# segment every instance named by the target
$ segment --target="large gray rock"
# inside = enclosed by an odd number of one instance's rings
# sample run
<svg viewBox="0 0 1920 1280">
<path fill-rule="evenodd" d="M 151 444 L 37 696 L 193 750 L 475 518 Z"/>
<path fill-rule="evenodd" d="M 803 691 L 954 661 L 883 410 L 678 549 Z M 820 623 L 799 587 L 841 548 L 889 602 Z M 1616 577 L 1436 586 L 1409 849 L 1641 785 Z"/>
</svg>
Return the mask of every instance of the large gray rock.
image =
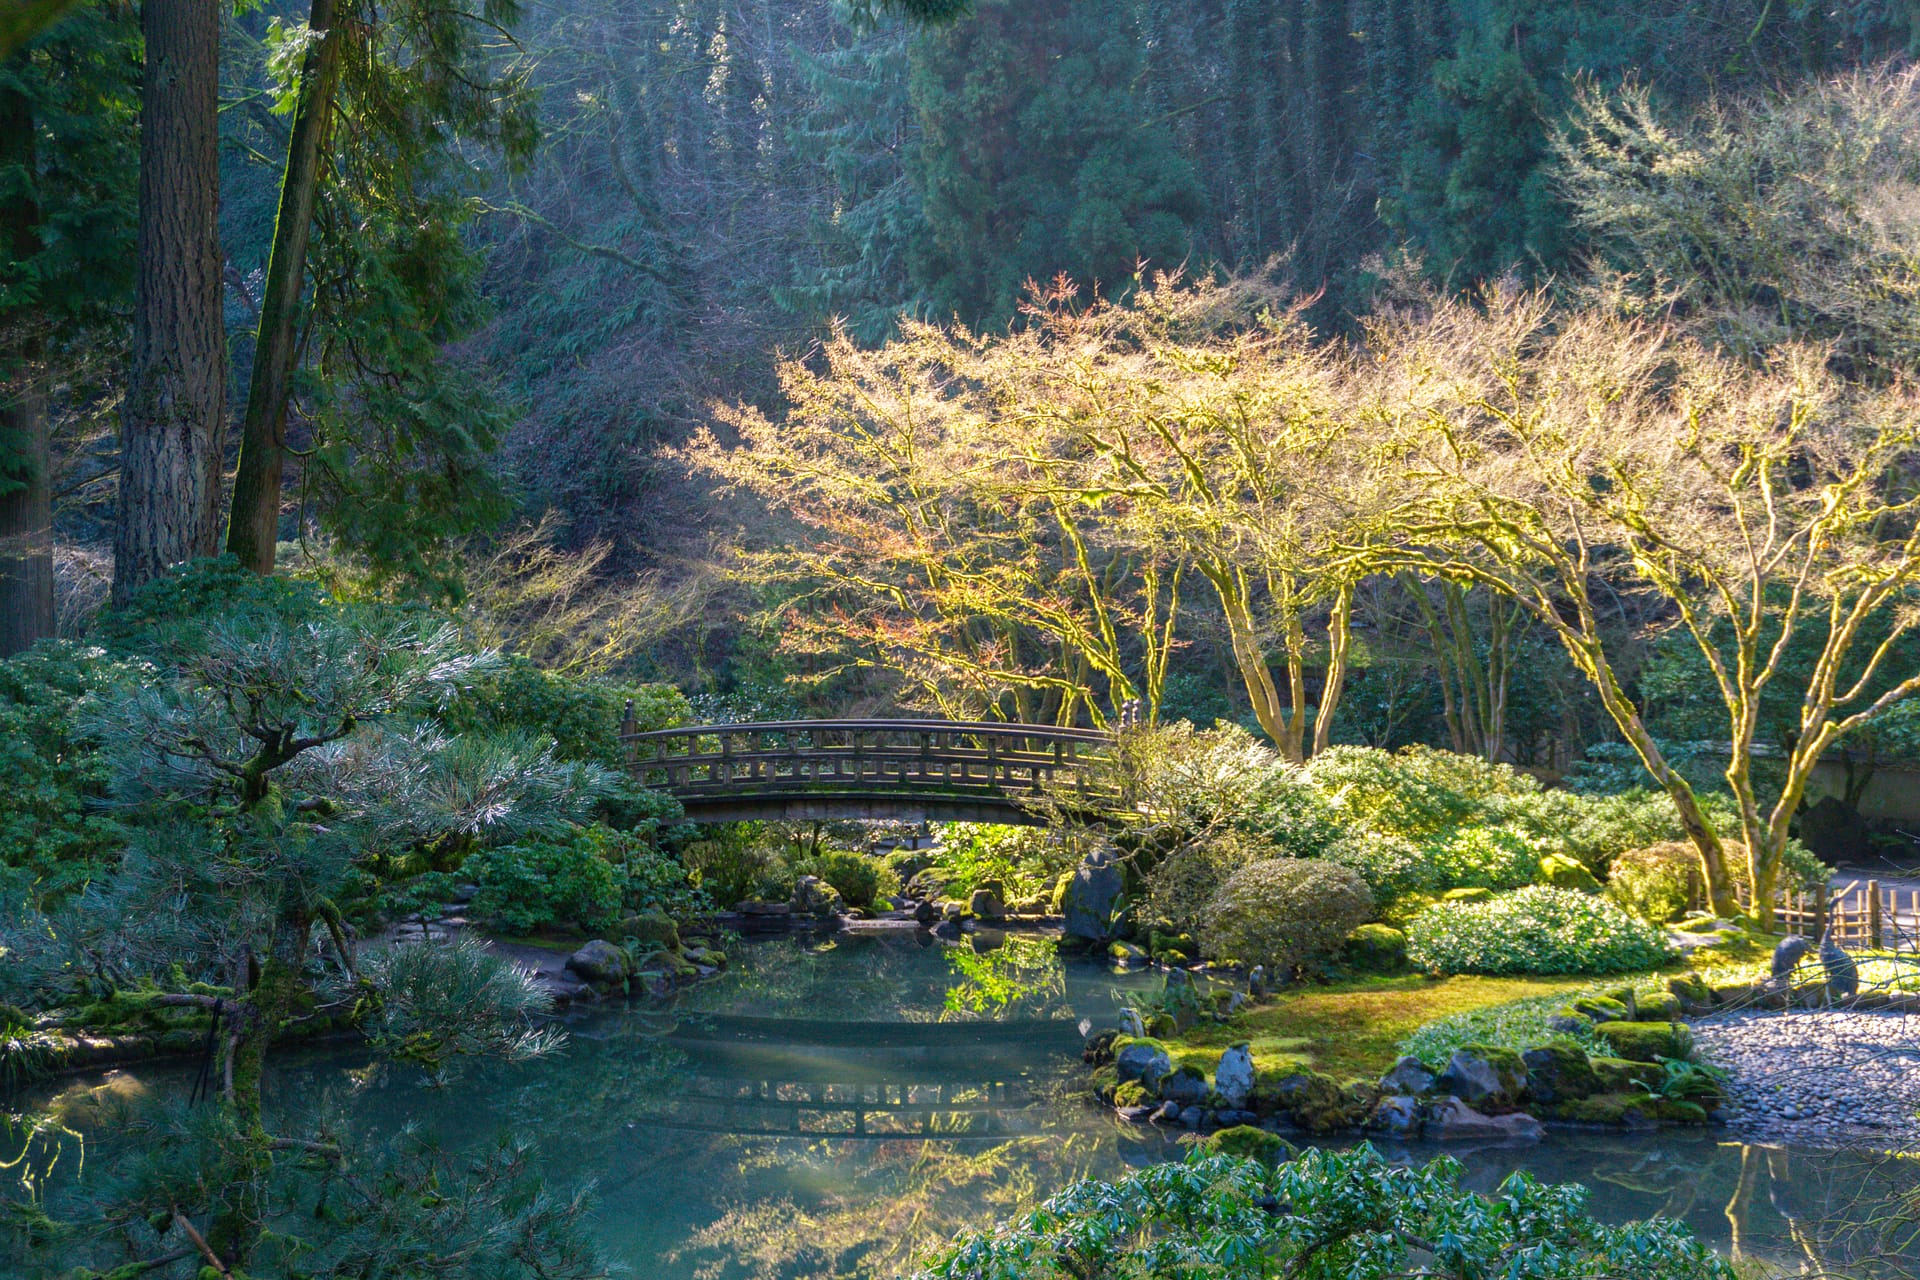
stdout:
<svg viewBox="0 0 1920 1280">
<path fill-rule="evenodd" d="M 569 956 L 564 968 L 573 972 L 583 981 L 592 985 L 614 984 L 625 980 L 633 973 L 631 959 L 623 949 L 608 941 L 596 939 L 587 943 Z"/>
<path fill-rule="evenodd" d="M 1110 850 L 1098 850 L 1082 858 L 1062 896 L 1064 931 L 1068 936 L 1103 943 L 1111 938 L 1117 905 L 1124 890 L 1124 872 L 1117 855 Z"/>
<path fill-rule="evenodd" d="M 1237 1044 L 1228 1048 L 1222 1055 L 1215 1072 L 1214 1090 L 1225 1100 L 1230 1108 L 1238 1109 L 1244 1106 L 1255 1085 L 1255 1070 L 1248 1044 Z"/>
<path fill-rule="evenodd" d="M 1544 1134 L 1544 1126 L 1532 1116 L 1516 1113 L 1494 1117 L 1475 1112 L 1457 1097 L 1446 1097 L 1431 1106 L 1426 1116 L 1425 1136 L 1440 1141 L 1472 1141 L 1491 1142 L 1538 1141 Z"/>
<path fill-rule="evenodd" d="M 1384 1093 L 1393 1094 L 1424 1095 L 1433 1091 L 1436 1076 L 1416 1058 L 1404 1055 L 1380 1080 L 1380 1087 Z"/>
<path fill-rule="evenodd" d="M 1454 1053 L 1434 1086 L 1440 1092 L 1453 1095 L 1472 1105 L 1483 1103 L 1506 1105 L 1517 1101 L 1525 1086 L 1524 1068 L 1504 1069 L 1486 1056 L 1467 1049 L 1461 1049 Z"/>
<path fill-rule="evenodd" d="M 1197 1104 L 1205 1100 L 1208 1092 L 1208 1085 L 1204 1074 L 1191 1068 L 1185 1067 L 1162 1076 L 1159 1085 L 1160 1097 L 1186 1105 Z"/>
<path fill-rule="evenodd" d="M 843 908 L 842 896 L 832 885 L 817 877 L 807 875 L 800 877 L 796 883 L 792 903 L 794 913 L 822 920 L 830 919 L 839 915 Z"/>
<path fill-rule="evenodd" d="M 1396 1137 L 1409 1138 L 1418 1136 L 1421 1126 L 1421 1104 L 1417 1098 L 1399 1095 L 1391 1095 L 1380 1099 L 1368 1121 L 1368 1129 Z"/>
<path fill-rule="evenodd" d="M 1119 1079 L 1123 1081 L 1138 1080 L 1154 1083 L 1171 1070 L 1170 1057 L 1162 1047 L 1150 1042 L 1135 1042 L 1122 1047 L 1115 1056 L 1115 1064 Z"/>
</svg>

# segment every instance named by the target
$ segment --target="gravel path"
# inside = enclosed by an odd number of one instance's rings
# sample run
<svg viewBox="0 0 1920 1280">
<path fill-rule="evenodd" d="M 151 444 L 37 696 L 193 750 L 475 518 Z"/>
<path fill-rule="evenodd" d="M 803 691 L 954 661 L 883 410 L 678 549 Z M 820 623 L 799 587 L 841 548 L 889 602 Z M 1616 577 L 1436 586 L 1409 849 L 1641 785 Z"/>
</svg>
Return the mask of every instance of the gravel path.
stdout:
<svg viewBox="0 0 1920 1280">
<path fill-rule="evenodd" d="M 1833 1144 L 1867 1140 L 1880 1147 L 1920 1146 L 1920 1014 L 1811 1010 L 1753 1011 L 1705 1017 L 1693 1025 L 1701 1055 L 1733 1073 L 1726 1115 L 1733 1128 L 1753 1137 Z"/>
</svg>

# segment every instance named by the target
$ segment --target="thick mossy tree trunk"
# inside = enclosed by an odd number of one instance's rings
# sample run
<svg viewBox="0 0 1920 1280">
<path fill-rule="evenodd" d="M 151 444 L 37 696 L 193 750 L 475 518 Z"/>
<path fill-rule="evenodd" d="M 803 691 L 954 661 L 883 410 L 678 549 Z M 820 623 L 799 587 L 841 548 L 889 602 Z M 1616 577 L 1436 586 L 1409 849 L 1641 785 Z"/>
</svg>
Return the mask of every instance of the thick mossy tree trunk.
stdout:
<svg viewBox="0 0 1920 1280">
<path fill-rule="evenodd" d="M 54 631 L 49 425 L 35 338 L 28 332 L 16 336 L 0 354 L 0 467 L 0 659 L 18 653 Z M 0 170 L 15 166 L 32 173 L 36 163 L 35 124 L 28 98 L 18 90 L 0 88 Z M 40 212 L 31 197 L 21 194 L 0 204 L 0 245 L 11 262 L 26 262 L 36 254 Z"/>
<path fill-rule="evenodd" d="M 225 547 L 254 572 L 271 573 L 274 564 L 286 447 L 285 432 L 291 381 L 298 357 L 298 320 L 306 273 L 306 257 L 339 67 L 341 34 L 335 27 L 336 0 L 312 0 L 308 26 L 316 38 L 306 50 L 264 288 Z"/>
<path fill-rule="evenodd" d="M 131 363 L 122 415 L 121 466 L 116 526 L 113 598 L 116 604 L 181 560 L 213 554 L 218 546 L 226 369 L 222 303 L 222 257 L 218 228 L 218 62 L 221 6 L 213 0 L 145 0 L 141 15 L 147 55 L 142 100 L 135 304 Z"/>
</svg>

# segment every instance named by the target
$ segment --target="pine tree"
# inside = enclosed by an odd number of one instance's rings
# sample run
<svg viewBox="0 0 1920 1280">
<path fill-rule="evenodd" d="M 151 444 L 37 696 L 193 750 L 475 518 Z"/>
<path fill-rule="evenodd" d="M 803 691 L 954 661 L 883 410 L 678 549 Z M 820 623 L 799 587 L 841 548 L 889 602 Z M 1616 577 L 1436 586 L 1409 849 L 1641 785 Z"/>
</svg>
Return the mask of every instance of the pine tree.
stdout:
<svg viewBox="0 0 1920 1280">
<path fill-rule="evenodd" d="M 140 11 L 146 58 L 142 86 L 135 303 L 130 367 L 122 413 L 121 471 L 114 544 L 114 598 L 117 603 L 175 563 L 212 554 L 217 547 L 227 375 L 221 250 L 218 225 L 218 91 L 221 6 L 213 0 L 146 0 Z"/>
<path fill-rule="evenodd" d="M 1204 196 L 1191 165 L 1175 150 L 1165 132 L 1143 122 L 1134 86 L 1142 68 L 1138 33 L 1124 0 L 984 0 L 970 20 L 921 35 L 914 45 L 910 88 L 923 139 L 913 171 L 930 237 L 913 256 L 911 278 L 931 309 L 982 327 L 1010 321 L 1027 284 L 1063 273 L 1085 286 L 1124 293 L 1141 262 L 1165 271 L 1181 267 L 1193 247 L 1192 227 L 1203 211 Z"/>
<path fill-rule="evenodd" d="M 601 770 L 556 761 L 550 746 L 443 735 L 426 714 L 488 669 L 491 659 L 461 651 L 450 627 L 334 610 L 316 615 L 256 606 L 211 623 L 163 633 L 147 681 L 102 700 L 90 727 L 112 761 L 113 800 L 128 837 L 119 867 L 53 913 L 0 922 L 4 995 L 37 1006 L 95 1002 L 106 1018 L 192 1019 L 209 1046 L 203 1081 L 211 1107 L 150 1105 L 108 1122 L 140 1139 L 126 1166 L 44 1251 L 25 1240 L 38 1274 L 67 1274 L 80 1261 L 127 1264 L 139 1272 L 192 1256 L 223 1275 L 274 1274 L 295 1256 L 300 1274 L 454 1274 L 433 1263 L 512 1235 L 522 1242 L 497 1259 L 502 1277 L 585 1277 L 603 1274 L 580 1240 L 579 1206 L 548 1205 L 521 1159 L 474 1179 L 420 1151 L 360 1153 L 341 1132 L 284 1132 L 264 1106 L 263 1071 L 276 1042 L 323 1019 L 359 1025 L 386 1059 L 415 1063 L 437 1076 L 462 1054 L 526 1057 L 551 1050 L 556 1038 L 528 1022 L 551 1003 L 529 974 L 473 943 L 361 955 L 338 906 L 379 851 L 541 829 L 576 815 L 608 782 Z M 345 1251 L 340 1271 L 318 1264 Z"/>
<path fill-rule="evenodd" d="M 799 263 L 792 283 L 773 292 L 779 305 L 820 319 L 839 317 L 855 340 L 870 344 L 886 340 L 901 313 L 916 310 L 909 282 L 909 259 L 927 233 L 918 191 L 907 174 L 906 161 L 920 146 L 920 129 L 909 98 L 907 81 L 909 30 L 902 25 L 891 25 L 818 55 L 796 52 L 797 71 L 813 102 L 787 135 L 790 146 L 825 172 L 835 193 L 832 215 L 816 224 L 822 255 Z"/>
<path fill-rule="evenodd" d="M 315 0 L 304 28 L 274 27 L 268 42 L 273 61 L 292 68 L 282 88 L 292 113 L 274 232 L 267 260 L 237 475 L 227 530 L 227 549 L 259 573 L 271 571 L 278 534 L 290 401 L 305 390 L 310 457 L 305 490 L 380 568 L 433 578 L 433 549 L 447 537 L 486 522 L 502 508 L 484 461 L 503 424 L 486 396 L 445 366 L 438 348 L 470 331 L 480 314 L 473 293 L 477 261 L 460 236 L 472 206 L 461 198 L 462 145 L 490 145 L 510 167 L 524 161 L 536 140 L 524 66 L 500 59 L 498 38 L 519 16 L 514 3 L 368 5 L 355 0 Z M 304 354 L 311 365 L 303 379 L 297 369 Z"/>
</svg>

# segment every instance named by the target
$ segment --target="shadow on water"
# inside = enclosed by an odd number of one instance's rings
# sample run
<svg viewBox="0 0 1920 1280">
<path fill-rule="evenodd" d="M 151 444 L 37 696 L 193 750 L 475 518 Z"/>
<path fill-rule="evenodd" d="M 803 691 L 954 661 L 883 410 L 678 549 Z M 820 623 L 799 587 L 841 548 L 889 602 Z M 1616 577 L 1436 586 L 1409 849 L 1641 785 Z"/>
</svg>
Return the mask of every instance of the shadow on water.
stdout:
<svg viewBox="0 0 1920 1280">
<path fill-rule="evenodd" d="M 338 1115 L 377 1135 L 411 1122 L 450 1143 L 490 1143 L 503 1129 L 534 1139 L 551 1178 L 596 1183 L 602 1240 L 635 1274 L 667 1280 L 797 1280 L 801 1277 L 897 1274 L 951 1233 L 1021 1209 L 1073 1179 L 1181 1155 L 1174 1136 L 1119 1124 L 1085 1102 L 1079 1024 L 1112 1022 L 1125 980 L 1093 964 L 1063 963 L 1044 941 L 1018 937 L 948 950 L 911 935 L 742 944 L 728 976 L 685 992 L 673 1006 L 607 1009 L 576 1018 L 566 1053 L 535 1064 L 477 1066 L 438 1090 L 400 1072 L 368 1076 L 358 1055 L 317 1053 L 286 1061 L 273 1083 L 279 1112 Z M 1556 1133 L 1545 1143 L 1515 1148 L 1391 1147 L 1390 1156 L 1420 1162 L 1444 1152 L 1464 1163 L 1468 1185 L 1490 1192 L 1514 1170 L 1590 1186 L 1594 1211 L 1610 1221 L 1661 1214 L 1681 1219 L 1714 1245 L 1793 1272 L 1881 1256 L 1873 1275 L 1920 1276 L 1914 1237 L 1920 1162 L 1897 1157 L 1742 1146 L 1707 1133 Z M 13 1175 L 60 1157 L 53 1178 L 83 1176 L 68 1135 L 17 1136 L 0 1160 L 32 1147 Z M 137 1085 L 156 1090 L 183 1086 L 188 1071 L 143 1071 Z M 87 1160 L 111 1159 L 111 1134 L 89 1137 Z"/>
</svg>

